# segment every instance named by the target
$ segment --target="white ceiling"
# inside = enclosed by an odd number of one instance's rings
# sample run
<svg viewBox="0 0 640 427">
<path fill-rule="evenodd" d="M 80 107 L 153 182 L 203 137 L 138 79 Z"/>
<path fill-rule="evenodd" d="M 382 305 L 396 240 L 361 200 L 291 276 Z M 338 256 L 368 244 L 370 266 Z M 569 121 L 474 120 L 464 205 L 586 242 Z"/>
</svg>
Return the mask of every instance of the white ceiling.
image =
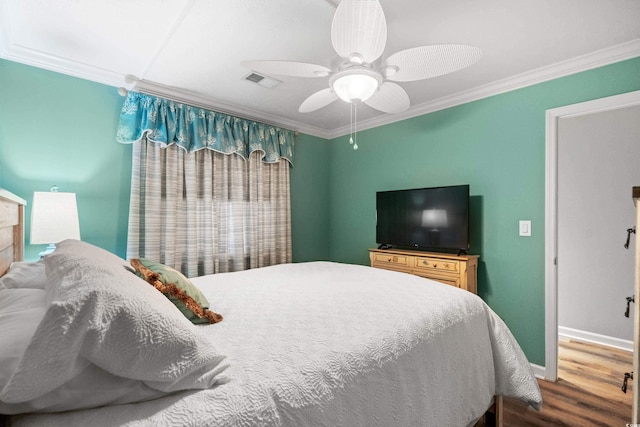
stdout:
<svg viewBox="0 0 640 427">
<path fill-rule="evenodd" d="M 240 64 L 245 60 L 270 59 L 310 62 L 330 67 L 339 59 L 331 44 L 330 31 L 336 0 L 0 0 L 0 57 L 114 86 L 163 95 L 216 110 L 275 124 L 317 136 L 332 138 L 349 132 L 349 109 L 346 103 L 339 101 L 312 113 L 298 113 L 298 107 L 309 95 L 328 86 L 328 77 L 314 79 L 274 76 L 283 83 L 271 90 L 244 80 L 251 71 Z M 455 73 L 427 80 L 399 84 L 409 93 L 412 107 L 406 112 L 396 115 L 384 114 L 364 105 L 358 108 L 359 129 L 369 128 L 572 73 L 640 55 L 640 0 L 380 0 L 388 24 L 388 38 L 384 57 L 400 50 L 423 45 L 456 43 L 471 44 L 481 48 L 484 56 L 477 64 Z M 141 81 L 134 84 L 126 76 L 134 76 Z"/>
</svg>

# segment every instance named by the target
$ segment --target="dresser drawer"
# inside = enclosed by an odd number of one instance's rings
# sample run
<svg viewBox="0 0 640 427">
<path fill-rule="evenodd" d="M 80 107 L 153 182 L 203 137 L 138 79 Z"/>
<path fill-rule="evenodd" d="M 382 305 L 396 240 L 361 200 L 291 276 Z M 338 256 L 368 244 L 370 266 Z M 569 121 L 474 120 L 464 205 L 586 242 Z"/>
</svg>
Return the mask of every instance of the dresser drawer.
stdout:
<svg viewBox="0 0 640 427">
<path fill-rule="evenodd" d="M 472 292 L 477 294 L 477 271 L 478 255 L 459 255 L 436 253 L 420 251 L 388 249 L 370 249 L 369 254 L 372 267 L 407 273 L 431 279 Z"/>
<path fill-rule="evenodd" d="M 375 253 L 373 259 L 373 263 L 377 265 L 385 264 L 389 264 L 409 267 L 409 262 L 410 258 L 408 256 L 393 254 L 389 254 Z"/>
<path fill-rule="evenodd" d="M 447 272 L 458 273 L 460 268 L 458 261 L 437 259 L 438 258 L 414 257 L 415 263 L 414 267 L 440 271 Z"/>
</svg>

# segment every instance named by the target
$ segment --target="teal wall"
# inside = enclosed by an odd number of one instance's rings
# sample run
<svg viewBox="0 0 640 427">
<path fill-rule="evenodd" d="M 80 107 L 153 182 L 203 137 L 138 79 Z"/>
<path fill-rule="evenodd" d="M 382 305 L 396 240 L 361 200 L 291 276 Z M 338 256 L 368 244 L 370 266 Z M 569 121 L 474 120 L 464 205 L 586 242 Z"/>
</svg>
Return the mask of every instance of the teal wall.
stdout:
<svg viewBox="0 0 640 427">
<path fill-rule="evenodd" d="M 127 225 L 131 174 L 131 146 L 116 143 L 115 138 L 119 115 L 124 98 L 119 97 L 115 88 L 0 59 L 0 186 L 27 200 L 25 259 L 35 260 L 46 245 L 29 245 L 30 205 L 34 191 L 48 191 L 53 184 L 58 185 L 61 191 L 76 192 L 82 240 L 104 248 L 122 257 L 126 256 Z M 291 171 L 292 239 L 294 261 L 325 260 L 329 257 L 328 215 L 329 196 L 328 163 L 331 145 L 324 139 L 300 134 L 296 139 L 294 166 Z"/>
<path fill-rule="evenodd" d="M 76 193 L 82 239 L 123 256 L 126 251 L 126 244 L 130 178 L 131 147 L 115 143 L 115 136 L 119 113 L 123 101 L 114 88 L 0 59 L 0 186 L 27 200 L 25 259 L 36 259 L 46 245 L 29 245 L 30 206 L 34 191 L 48 191 L 53 184 L 58 185 L 61 191 Z"/>
<path fill-rule="evenodd" d="M 478 293 L 507 323 L 532 363 L 544 365 L 544 235 L 545 195 L 545 110 L 552 108 L 640 89 L 640 57 L 632 60 L 562 78 L 366 131 L 358 133 L 359 151 L 352 150 L 345 136 L 331 141 L 330 226 L 331 240 L 330 257 L 333 261 L 368 264 L 367 248 L 375 246 L 375 192 L 385 190 L 464 184 L 470 184 L 472 241 L 470 253 L 480 255 Z M 533 236 L 528 238 L 518 236 L 518 221 L 522 219 L 532 220 Z"/>
<path fill-rule="evenodd" d="M 291 226 L 292 230 L 292 249 L 294 262 L 299 262 L 319 260 L 329 260 L 330 238 L 329 231 L 329 162 L 331 146 L 327 140 L 299 133 L 295 140 L 295 151 L 294 166 L 291 170 L 290 181 L 291 194 L 292 216 Z"/>
</svg>

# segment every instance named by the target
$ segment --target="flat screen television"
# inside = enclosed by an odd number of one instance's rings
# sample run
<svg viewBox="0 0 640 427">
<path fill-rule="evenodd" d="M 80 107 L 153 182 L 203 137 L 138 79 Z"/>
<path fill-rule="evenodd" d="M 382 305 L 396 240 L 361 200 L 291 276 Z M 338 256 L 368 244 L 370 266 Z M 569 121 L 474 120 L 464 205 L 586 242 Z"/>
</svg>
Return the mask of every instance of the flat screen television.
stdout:
<svg viewBox="0 0 640 427">
<path fill-rule="evenodd" d="M 376 240 L 382 249 L 392 247 L 465 252 L 469 249 L 469 185 L 387 191 L 376 192 Z"/>
</svg>

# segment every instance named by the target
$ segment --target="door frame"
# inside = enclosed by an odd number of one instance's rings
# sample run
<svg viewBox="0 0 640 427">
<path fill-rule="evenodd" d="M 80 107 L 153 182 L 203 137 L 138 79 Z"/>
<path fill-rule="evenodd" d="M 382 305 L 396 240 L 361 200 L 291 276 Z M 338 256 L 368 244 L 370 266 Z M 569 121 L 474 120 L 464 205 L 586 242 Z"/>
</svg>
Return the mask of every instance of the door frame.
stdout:
<svg viewBox="0 0 640 427">
<path fill-rule="evenodd" d="M 558 238 L 557 221 L 557 198 L 558 160 L 557 156 L 558 144 L 558 124 L 560 119 L 580 116 L 640 105 L 640 91 L 631 92 L 551 109 L 546 111 L 545 206 L 545 370 L 544 379 L 556 382 L 558 375 L 558 308 L 557 293 L 558 289 L 557 276 L 557 242 Z"/>
</svg>

